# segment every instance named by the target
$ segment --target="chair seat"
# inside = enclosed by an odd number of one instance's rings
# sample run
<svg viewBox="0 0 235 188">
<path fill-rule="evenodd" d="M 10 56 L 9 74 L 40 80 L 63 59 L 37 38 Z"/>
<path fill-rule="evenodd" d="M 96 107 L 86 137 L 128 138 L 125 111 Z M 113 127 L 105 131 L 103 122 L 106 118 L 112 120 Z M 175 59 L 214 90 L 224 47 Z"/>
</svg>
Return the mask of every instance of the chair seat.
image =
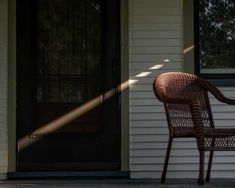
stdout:
<svg viewBox="0 0 235 188">
<path fill-rule="evenodd" d="M 194 137 L 195 135 L 195 131 L 193 127 L 173 127 L 173 136 L 176 137 Z"/>
<path fill-rule="evenodd" d="M 234 136 L 235 134 L 235 128 L 205 128 L 205 137 L 227 137 Z"/>
<path fill-rule="evenodd" d="M 205 128 L 205 133 L 204 131 L 205 137 L 205 150 L 234 150 L 235 148 L 235 128 Z"/>
<path fill-rule="evenodd" d="M 199 171 L 198 184 L 204 184 L 205 151 L 209 151 L 208 165 L 206 177 L 206 181 L 210 182 L 210 175 L 214 152 L 212 151 L 235 151 L 235 129 L 227 128 L 215 128 L 210 102 L 210 98 L 209 94 L 212 95 L 221 102 L 235 106 L 235 99 L 230 99 L 224 96 L 222 92 L 210 82 L 195 75 L 181 72 L 169 72 L 158 75 L 153 82 L 153 88 L 155 95 L 164 105 L 170 136 L 169 136 L 167 148 L 164 165 L 161 178 L 161 182 L 164 183 L 166 179 L 166 175 L 172 144 L 173 138 L 195 138 L 196 140 L 197 148 L 199 152 Z"/>
</svg>

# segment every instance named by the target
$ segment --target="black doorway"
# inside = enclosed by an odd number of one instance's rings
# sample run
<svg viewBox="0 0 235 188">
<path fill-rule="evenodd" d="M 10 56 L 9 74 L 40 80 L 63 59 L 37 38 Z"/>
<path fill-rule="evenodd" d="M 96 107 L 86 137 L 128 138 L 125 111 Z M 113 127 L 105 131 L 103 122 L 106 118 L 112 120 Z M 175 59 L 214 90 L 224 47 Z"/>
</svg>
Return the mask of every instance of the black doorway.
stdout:
<svg viewBox="0 0 235 188">
<path fill-rule="evenodd" d="M 120 78 L 119 53 L 119 0 L 18 0 L 17 5 L 17 143 L 17 171 L 90 170 L 120 170 L 120 112 L 119 93 L 107 100 L 103 101 L 72 121 L 61 127 L 49 132 L 45 129 L 41 129 L 53 121 L 84 105 L 105 92 L 117 88 Z M 26 142 L 27 147 L 23 147 Z"/>
</svg>

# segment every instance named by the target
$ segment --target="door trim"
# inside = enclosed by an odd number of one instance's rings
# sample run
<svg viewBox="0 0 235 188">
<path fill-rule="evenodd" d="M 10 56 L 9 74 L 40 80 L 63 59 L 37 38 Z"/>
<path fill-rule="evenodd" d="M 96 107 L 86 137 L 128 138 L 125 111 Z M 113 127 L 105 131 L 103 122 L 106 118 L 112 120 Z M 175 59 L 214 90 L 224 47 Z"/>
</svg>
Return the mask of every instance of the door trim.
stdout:
<svg viewBox="0 0 235 188">
<path fill-rule="evenodd" d="M 16 0 L 9 0 L 9 13 L 8 11 L 9 19 L 9 58 L 9 77 L 8 82 L 9 96 L 8 109 L 9 113 L 8 121 L 9 119 L 8 144 L 8 167 L 9 177 L 12 177 L 12 174 L 19 174 L 19 172 L 16 173 L 16 156 L 17 152 L 16 125 L 16 71 Z M 121 95 L 121 157 L 121 171 L 124 173 L 128 173 L 129 167 L 129 92 L 127 88 Z M 128 23 L 128 10 L 129 0 L 121 0 L 120 14 L 121 44 L 121 51 L 120 55 L 121 61 L 121 83 L 129 79 L 128 70 Z M 33 173 L 25 173 L 24 177 L 29 177 L 29 175 Z M 81 174 L 87 174 L 85 172 Z M 49 177 L 46 174 L 45 177 Z M 111 172 L 107 174 L 112 174 Z M 83 175 L 84 177 L 87 175 Z"/>
<path fill-rule="evenodd" d="M 8 75 L 9 73 L 8 80 L 8 172 L 14 172 L 16 169 L 16 146 L 17 148 L 16 141 L 17 143 L 16 136 L 16 0 L 8 0 L 8 53 Z"/>
<path fill-rule="evenodd" d="M 16 104 L 20 105 L 17 110 L 17 117 L 19 121 L 20 125 L 28 125 L 28 121 L 31 126 L 35 121 L 34 117 L 34 113 L 30 114 L 30 110 L 32 113 L 34 109 L 33 103 L 34 104 L 35 99 L 35 95 L 34 94 L 35 90 L 31 90 L 30 87 L 34 88 L 35 86 L 35 80 L 29 78 L 33 78 L 35 74 L 36 73 L 29 70 L 34 70 L 34 66 L 30 62 L 32 55 L 34 58 L 34 56 L 29 49 L 34 42 L 33 38 L 30 37 L 34 36 L 35 35 L 30 36 L 29 34 L 30 40 L 24 40 L 22 44 L 21 42 L 19 47 L 17 44 L 17 56 L 18 54 L 17 60 L 17 66 L 21 65 L 19 63 L 27 63 L 28 64 L 24 64 L 24 67 L 20 66 L 17 72 L 21 74 L 18 74 L 17 79 L 22 79 L 22 82 L 18 82 L 17 86 L 19 90 L 17 90 L 17 99 L 18 103 Z M 20 37 L 17 41 L 22 41 L 21 35 L 22 31 L 26 31 L 30 34 L 31 34 L 32 25 L 34 25 L 32 21 L 32 19 L 27 19 L 27 23 L 25 20 L 19 19 L 21 20 L 17 20 L 17 25 L 21 26 L 16 28 L 19 29 L 19 33 L 16 35 Z M 24 4 L 20 4 L 19 8 L 23 8 L 19 10 L 24 10 L 25 7 L 30 12 L 26 11 L 20 11 L 19 13 L 23 12 L 23 16 L 28 16 L 33 12 L 29 9 L 30 7 L 30 3 L 26 2 L 22 3 Z M 20 159 L 25 159 L 27 160 L 27 157 L 23 158 L 19 155 L 19 157 L 17 163 L 17 170 L 25 170 L 21 168 L 21 164 L 28 161 L 26 161 Z M 25 135 L 26 134 L 28 130 L 19 129 L 19 125 L 18 127 L 18 136 L 17 141 L 19 141 L 20 137 Z M 24 50 L 25 51 L 20 50 L 21 48 L 21 44 L 25 45 L 26 51 Z M 27 77 L 24 76 L 21 71 L 22 71 L 24 70 L 28 71 L 27 73 Z M 118 149 L 118 156 L 120 156 L 121 152 L 121 147 L 119 145 Z M 26 27 L 21 31 L 22 27 L 21 22 L 26 24 Z M 23 37 L 27 38 L 28 37 L 27 33 L 23 32 Z M 22 91 L 22 89 L 25 84 L 26 82 L 27 86 Z M 119 38 L 118 43 L 116 47 L 119 47 L 120 40 Z M 34 168 L 33 166 L 31 170 L 38 170 L 37 168 L 33 169 Z M 28 99 L 25 102 L 25 97 L 26 95 Z M 120 144 L 119 139 L 121 140 L 119 136 L 118 143 L 118 145 Z M 121 165 L 121 161 L 122 160 L 118 159 L 120 162 L 119 164 Z M 112 156 L 115 158 L 110 158 L 116 160 L 116 157 Z M 119 20 L 120 19 L 120 15 L 119 14 L 118 19 Z M 26 109 L 26 111 L 24 110 L 21 111 L 21 109 Z M 63 169 L 67 171 L 67 168 Z M 46 170 L 51 170 L 49 169 L 43 169 Z M 116 142 L 115 138 L 113 140 Z M 17 154 L 18 155 L 19 154 L 19 150 Z M 117 170 L 121 169 L 119 167 Z M 24 42 L 26 41 L 26 45 Z M 119 130 L 117 133 L 119 134 Z M 37 161 L 41 162 L 41 160 Z M 35 161 L 32 160 L 34 163 Z M 30 170 L 29 167 L 28 170 Z"/>
<path fill-rule="evenodd" d="M 128 42 L 129 40 L 128 30 L 129 26 L 129 0 L 120 0 L 120 34 L 121 32 L 120 41 L 120 51 L 121 49 L 120 56 L 120 60 L 121 64 L 120 68 L 121 78 L 121 83 L 126 83 L 129 79 L 129 50 L 128 52 L 129 44 Z M 129 90 L 128 88 L 121 92 L 121 170 L 125 171 L 130 169 L 129 168 Z"/>
</svg>

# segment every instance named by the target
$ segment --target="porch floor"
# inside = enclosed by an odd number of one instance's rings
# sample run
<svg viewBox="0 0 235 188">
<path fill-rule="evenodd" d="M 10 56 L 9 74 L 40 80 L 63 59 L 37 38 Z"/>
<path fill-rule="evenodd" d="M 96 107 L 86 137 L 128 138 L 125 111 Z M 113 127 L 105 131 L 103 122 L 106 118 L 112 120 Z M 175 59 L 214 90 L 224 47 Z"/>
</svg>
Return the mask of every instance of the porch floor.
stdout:
<svg viewBox="0 0 235 188">
<path fill-rule="evenodd" d="M 137 180 L 129 179 L 54 179 L 52 180 L 39 179 L 35 180 L 10 180 L 0 181 L 0 188 L 190 188 L 198 188 L 196 187 L 213 188 L 221 187 L 226 188 L 235 188 L 235 179 L 215 179 L 210 181 L 212 182 L 207 183 L 203 186 L 197 185 L 196 180 L 174 180 L 172 179 L 167 181 L 166 184 L 159 184 L 159 180 L 155 180 L 149 179 L 151 180 L 141 179 Z"/>
</svg>

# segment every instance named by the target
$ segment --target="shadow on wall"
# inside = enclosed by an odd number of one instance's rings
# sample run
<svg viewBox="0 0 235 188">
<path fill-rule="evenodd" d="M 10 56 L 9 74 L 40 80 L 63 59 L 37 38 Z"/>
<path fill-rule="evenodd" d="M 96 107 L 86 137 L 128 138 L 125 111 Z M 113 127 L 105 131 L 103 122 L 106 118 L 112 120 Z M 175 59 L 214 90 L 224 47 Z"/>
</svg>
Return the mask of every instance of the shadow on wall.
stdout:
<svg viewBox="0 0 235 188">
<path fill-rule="evenodd" d="M 101 104 L 113 96 L 125 90 L 130 87 L 131 88 L 132 87 L 142 78 L 148 77 L 149 75 L 153 74 L 153 70 L 161 69 L 161 68 L 165 66 L 165 64 L 156 64 L 151 67 L 147 69 L 145 71 L 131 77 L 127 80 L 123 82 L 115 88 L 112 89 L 96 97 L 82 105 L 69 112 L 58 118 L 44 125 L 38 129 L 20 139 L 21 146 L 21 150 L 23 150 L 34 143 L 40 140 L 36 139 L 30 139 L 29 141 L 28 137 L 33 137 L 31 138 L 35 137 L 30 135 L 39 135 L 43 133 L 46 137 L 45 133 L 50 134 L 64 126 L 84 114 Z M 166 59 L 162 61 L 166 63 L 166 64 L 170 62 L 170 59 Z"/>
<path fill-rule="evenodd" d="M 141 78 L 145 78 L 151 76 L 149 75 L 153 74 L 154 70 L 158 70 L 164 67 L 164 71 L 167 66 L 171 67 L 173 63 L 171 65 L 171 60 L 167 58 L 163 60 L 163 64 L 155 64 L 148 68 L 143 67 L 144 71 L 132 76 L 127 80 L 123 82 L 115 88 L 112 89 L 98 96 L 84 104 L 67 113 L 60 117 L 44 125 L 38 129 L 34 131 L 29 135 L 27 135 L 21 138 L 20 141 L 22 144 L 21 150 L 23 150 L 32 144 L 38 141 L 38 139 L 30 139 L 30 142 L 28 138 L 28 137 L 32 135 L 38 135 L 46 132 L 48 134 L 52 133 L 57 130 L 84 114 L 101 104 L 113 96 L 125 90 L 130 87 L 130 88 L 134 87 L 135 84 L 139 82 Z M 193 44 L 192 46 L 189 47 L 183 50 L 183 54 L 186 54 L 191 52 L 194 48 Z M 133 65 L 133 68 L 135 68 L 135 65 Z"/>
</svg>

